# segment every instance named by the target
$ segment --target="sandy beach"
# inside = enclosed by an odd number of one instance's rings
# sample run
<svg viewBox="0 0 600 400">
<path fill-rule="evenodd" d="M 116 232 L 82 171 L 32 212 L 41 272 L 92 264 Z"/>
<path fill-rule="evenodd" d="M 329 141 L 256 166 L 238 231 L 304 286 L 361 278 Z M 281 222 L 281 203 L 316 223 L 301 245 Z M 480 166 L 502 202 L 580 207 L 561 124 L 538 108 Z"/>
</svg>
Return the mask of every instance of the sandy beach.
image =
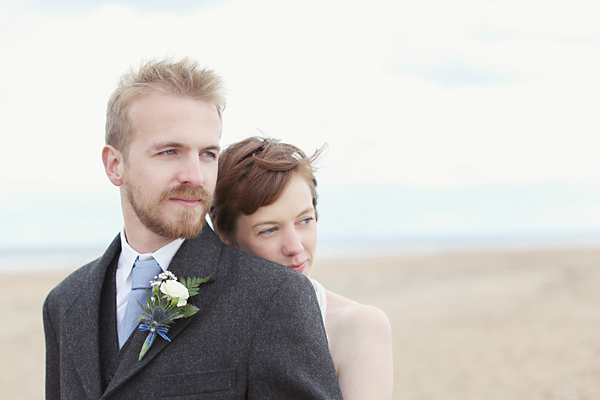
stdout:
<svg viewBox="0 0 600 400">
<path fill-rule="evenodd" d="M 388 313 L 393 329 L 395 377 L 394 399 L 428 400 L 432 399 L 457 400 L 587 400 L 600 398 L 600 248 L 560 249 L 549 251 L 479 252 L 453 252 L 372 260 L 320 261 L 313 275 L 329 289 L 363 303 L 375 305 Z M 5 274 L 6 285 L 0 293 L 2 307 L 0 393 L 3 399 L 40 399 L 44 397 L 44 348 L 41 309 L 46 294 L 76 266 L 66 266 L 64 270 L 49 273 Z"/>
</svg>

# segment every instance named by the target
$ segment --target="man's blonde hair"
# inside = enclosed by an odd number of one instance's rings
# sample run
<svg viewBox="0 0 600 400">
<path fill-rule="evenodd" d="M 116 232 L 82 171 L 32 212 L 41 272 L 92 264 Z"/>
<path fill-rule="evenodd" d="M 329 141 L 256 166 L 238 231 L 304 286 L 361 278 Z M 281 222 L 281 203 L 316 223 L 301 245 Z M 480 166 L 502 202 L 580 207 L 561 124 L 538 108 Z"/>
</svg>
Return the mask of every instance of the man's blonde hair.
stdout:
<svg viewBox="0 0 600 400">
<path fill-rule="evenodd" d="M 215 105 L 220 121 L 226 104 L 223 81 L 214 71 L 206 68 L 200 68 L 197 62 L 188 58 L 173 63 L 172 59 L 154 60 L 144 63 L 136 70 L 132 69 L 128 72 L 122 75 L 118 85 L 108 101 L 106 123 L 105 140 L 106 144 L 113 146 L 127 157 L 129 145 L 131 141 L 131 122 L 129 116 L 129 110 L 134 100 L 149 93 L 161 93 L 199 100 L 203 100 Z"/>
</svg>

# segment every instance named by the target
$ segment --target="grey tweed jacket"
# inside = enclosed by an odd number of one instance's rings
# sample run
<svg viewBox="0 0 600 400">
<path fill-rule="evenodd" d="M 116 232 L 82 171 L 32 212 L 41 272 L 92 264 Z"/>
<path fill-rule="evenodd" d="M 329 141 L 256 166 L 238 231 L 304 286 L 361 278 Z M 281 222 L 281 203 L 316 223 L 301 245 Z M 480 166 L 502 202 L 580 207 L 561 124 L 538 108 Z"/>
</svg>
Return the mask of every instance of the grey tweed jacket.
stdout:
<svg viewBox="0 0 600 400">
<path fill-rule="evenodd" d="M 169 269 L 178 277 L 214 275 L 212 280 L 200 286 L 199 294 L 189 299 L 201 310 L 192 317 L 178 320 L 169 329 L 170 343 L 158 337 L 144 358 L 138 362 L 138 355 L 147 332 L 135 331 L 121 350 L 114 343 L 117 362 L 104 382 L 102 378 L 100 349 L 108 336 L 100 338 L 101 301 L 106 272 L 120 253 L 120 239 L 116 237 L 103 256 L 75 271 L 49 293 L 43 308 L 46 349 L 46 399 L 261 399 L 342 399 L 341 393 L 327 345 L 324 329 L 313 289 L 306 278 L 286 268 L 232 248 L 222 243 L 206 224 L 200 237 L 185 241 L 171 262 Z M 116 322 L 113 318 L 110 328 L 108 332 L 116 332 Z"/>
</svg>

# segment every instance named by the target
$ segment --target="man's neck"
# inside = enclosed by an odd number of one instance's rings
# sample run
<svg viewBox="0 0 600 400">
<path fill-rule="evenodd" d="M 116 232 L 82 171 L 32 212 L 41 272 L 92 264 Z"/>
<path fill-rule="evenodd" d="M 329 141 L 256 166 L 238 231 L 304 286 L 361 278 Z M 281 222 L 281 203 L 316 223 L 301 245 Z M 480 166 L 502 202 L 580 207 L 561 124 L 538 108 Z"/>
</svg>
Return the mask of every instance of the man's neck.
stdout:
<svg viewBox="0 0 600 400">
<path fill-rule="evenodd" d="M 152 253 L 172 242 L 174 239 L 167 238 L 156 234 L 144 227 L 136 229 L 136 227 L 132 227 L 131 225 L 125 224 L 125 234 L 127 242 L 135 251 L 141 254 Z"/>
<path fill-rule="evenodd" d="M 174 240 L 157 234 L 148 229 L 139 219 L 128 203 L 124 201 L 122 196 L 122 206 L 126 240 L 133 250 L 141 254 L 152 253 L 173 241 Z"/>
</svg>

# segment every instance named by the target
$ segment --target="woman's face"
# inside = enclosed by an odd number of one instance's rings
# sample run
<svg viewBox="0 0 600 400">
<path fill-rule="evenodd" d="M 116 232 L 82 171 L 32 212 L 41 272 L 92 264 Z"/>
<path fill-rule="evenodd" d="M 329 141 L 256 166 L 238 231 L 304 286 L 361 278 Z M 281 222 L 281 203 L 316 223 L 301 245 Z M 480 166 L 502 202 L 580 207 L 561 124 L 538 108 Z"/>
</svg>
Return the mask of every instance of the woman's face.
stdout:
<svg viewBox="0 0 600 400">
<path fill-rule="evenodd" d="M 236 228 L 233 238 L 239 248 L 243 250 L 288 267 L 306 276 L 310 276 L 316 255 L 317 231 L 315 210 L 312 203 L 312 197 L 308 183 L 299 174 L 294 174 L 281 196 L 277 201 L 270 205 L 259 208 L 253 215 L 240 215 L 236 222 Z"/>
</svg>

